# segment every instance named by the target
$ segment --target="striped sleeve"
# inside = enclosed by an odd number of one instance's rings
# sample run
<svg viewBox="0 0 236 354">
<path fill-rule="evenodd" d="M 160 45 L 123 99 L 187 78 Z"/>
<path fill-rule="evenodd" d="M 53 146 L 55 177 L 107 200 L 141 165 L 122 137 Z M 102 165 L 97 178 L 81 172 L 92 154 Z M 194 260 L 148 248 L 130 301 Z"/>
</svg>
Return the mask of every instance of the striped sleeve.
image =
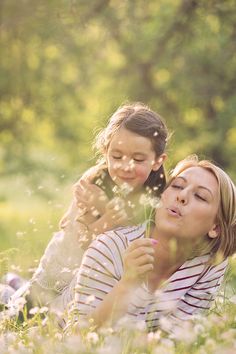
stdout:
<svg viewBox="0 0 236 354">
<path fill-rule="evenodd" d="M 201 276 L 199 278 L 179 301 L 176 310 L 170 315 L 174 318 L 178 320 L 186 320 L 190 319 L 192 315 L 200 313 L 204 311 L 209 310 L 216 297 L 223 280 L 225 272 L 227 267 L 228 262 L 227 259 L 217 265 L 208 266 Z"/>
<path fill-rule="evenodd" d="M 86 316 L 97 307 L 120 279 L 123 267 L 122 259 L 121 255 L 125 246 L 124 240 L 113 232 L 109 232 L 105 234 L 98 236 L 96 240 L 92 242 L 92 243 L 85 253 L 77 277 L 75 289 L 74 304 L 73 303 L 74 309 L 78 312 L 80 316 Z"/>
</svg>

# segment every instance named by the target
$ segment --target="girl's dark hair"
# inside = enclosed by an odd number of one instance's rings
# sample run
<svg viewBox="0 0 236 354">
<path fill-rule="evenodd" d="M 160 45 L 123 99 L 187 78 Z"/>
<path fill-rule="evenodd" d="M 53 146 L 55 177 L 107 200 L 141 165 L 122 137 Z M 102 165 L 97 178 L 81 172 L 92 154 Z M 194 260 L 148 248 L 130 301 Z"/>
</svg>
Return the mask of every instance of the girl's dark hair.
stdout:
<svg viewBox="0 0 236 354">
<path fill-rule="evenodd" d="M 112 138 L 120 128 L 124 128 L 136 134 L 151 140 L 153 148 L 157 157 L 164 153 L 168 138 L 168 130 L 162 118 L 148 107 L 141 103 L 125 104 L 118 108 L 116 112 L 111 117 L 107 125 L 96 137 L 94 146 L 100 155 L 101 157 L 99 162 L 104 161 L 105 164 L 104 156 L 106 153 Z M 159 195 L 164 189 L 166 182 L 166 176 L 163 165 L 156 171 L 151 171 L 149 176 L 144 185 L 152 189 L 155 195 Z"/>
</svg>

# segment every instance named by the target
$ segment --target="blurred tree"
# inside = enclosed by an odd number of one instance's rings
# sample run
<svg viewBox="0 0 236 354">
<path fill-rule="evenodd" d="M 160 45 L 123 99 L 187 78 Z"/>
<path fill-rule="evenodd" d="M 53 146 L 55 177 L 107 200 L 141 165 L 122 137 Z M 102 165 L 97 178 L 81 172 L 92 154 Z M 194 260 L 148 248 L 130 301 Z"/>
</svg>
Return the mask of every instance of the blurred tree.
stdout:
<svg viewBox="0 0 236 354">
<path fill-rule="evenodd" d="M 1 163 L 0 168 L 1 173 L 15 173 L 18 169 L 25 174 L 28 169 L 58 174 L 62 170 L 75 171 L 78 167 L 85 168 L 91 155 L 91 143 L 94 126 L 101 126 L 115 109 L 126 100 L 141 100 L 164 116 L 170 129 L 175 132 L 170 148 L 170 156 L 173 163 L 187 154 L 195 152 L 213 159 L 234 175 L 236 139 L 236 96 L 235 23 L 236 13 L 235 0 L 220 1 L 188 0 L 124 0 L 79 0 L 67 1 L 25 0 L 21 2 L 1 1 L 1 44 L 2 50 L 0 91 L 1 95 L 0 146 Z"/>
</svg>

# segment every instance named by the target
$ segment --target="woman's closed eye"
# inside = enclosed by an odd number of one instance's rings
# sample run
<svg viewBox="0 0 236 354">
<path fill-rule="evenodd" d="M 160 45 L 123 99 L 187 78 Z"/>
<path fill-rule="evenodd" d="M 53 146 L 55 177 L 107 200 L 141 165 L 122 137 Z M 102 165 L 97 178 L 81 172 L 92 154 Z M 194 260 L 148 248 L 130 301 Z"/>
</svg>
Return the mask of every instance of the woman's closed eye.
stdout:
<svg viewBox="0 0 236 354">
<path fill-rule="evenodd" d="M 171 187 L 175 189 L 181 189 L 182 191 L 183 187 L 183 186 L 175 184 L 172 184 Z"/>
<path fill-rule="evenodd" d="M 206 202 L 208 200 L 206 198 L 197 193 L 195 194 L 196 198 L 197 198 L 202 201 Z"/>
</svg>

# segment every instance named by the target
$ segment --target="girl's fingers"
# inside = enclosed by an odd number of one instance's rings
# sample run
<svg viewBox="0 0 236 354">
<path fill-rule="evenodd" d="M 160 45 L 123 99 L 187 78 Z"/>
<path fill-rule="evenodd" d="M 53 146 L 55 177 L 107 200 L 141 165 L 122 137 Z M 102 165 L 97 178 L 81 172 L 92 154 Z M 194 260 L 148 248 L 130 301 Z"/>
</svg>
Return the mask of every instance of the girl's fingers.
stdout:
<svg viewBox="0 0 236 354">
<path fill-rule="evenodd" d="M 79 181 L 79 186 L 83 189 L 87 189 L 89 185 L 89 184 L 86 180 L 82 179 Z"/>
</svg>

